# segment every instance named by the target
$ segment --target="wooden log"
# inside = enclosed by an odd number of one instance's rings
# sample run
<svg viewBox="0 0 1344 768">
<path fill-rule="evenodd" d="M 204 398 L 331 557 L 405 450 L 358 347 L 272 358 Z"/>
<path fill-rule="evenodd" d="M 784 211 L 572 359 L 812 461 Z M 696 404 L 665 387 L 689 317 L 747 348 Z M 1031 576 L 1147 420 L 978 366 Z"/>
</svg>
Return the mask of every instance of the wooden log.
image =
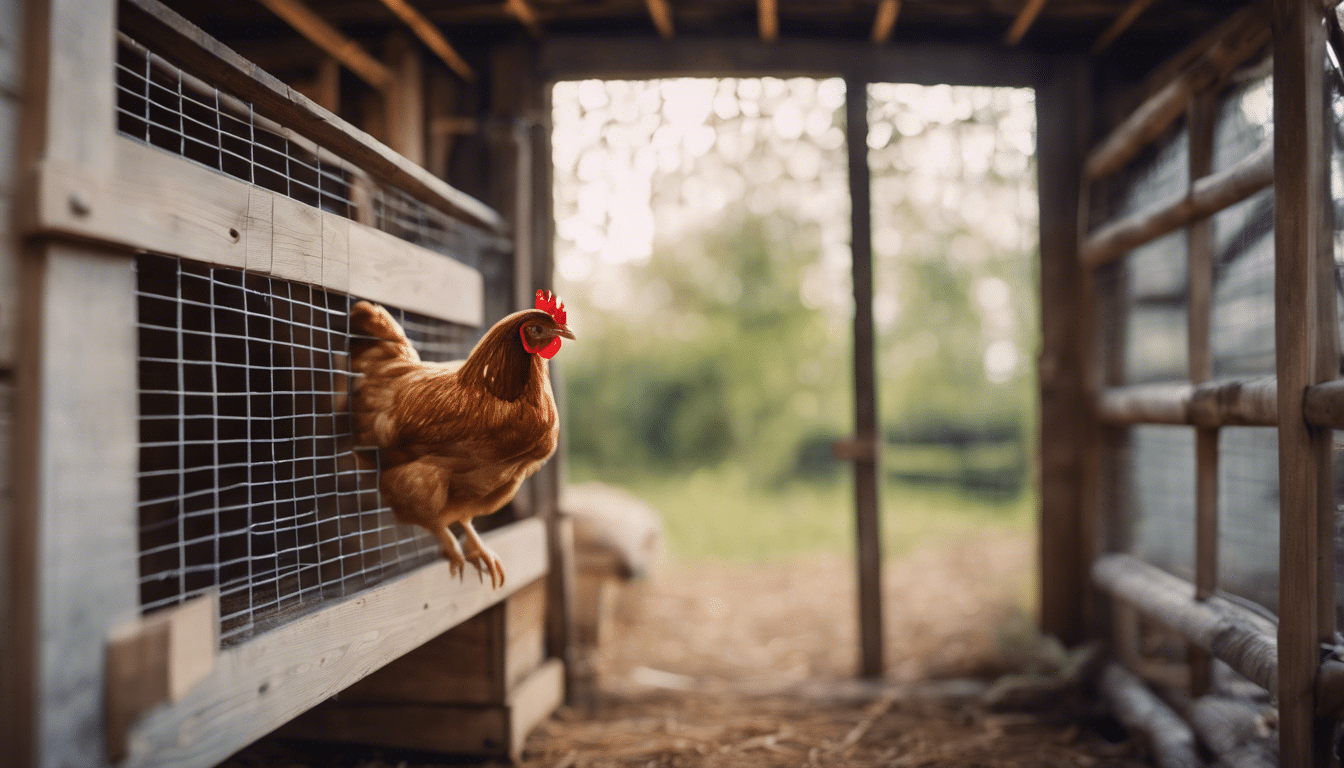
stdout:
<svg viewBox="0 0 1344 768">
<path fill-rule="evenodd" d="M 1336 429 L 1344 429 L 1344 378 L 1312 386 L 1306 390 L 1303 400 L 1303 413 L 1307 422 L 1318 427 Z"/>
<path fill-rule="evenodd" d="M 340 62 L 371 86 L 383 91 L 395 82 L 395 74 L 370 54 L 357 42 L 348 37 L 326 21 L 308 6 L 298 0 L 258 0 L 266 7 L 315 45 Z"/>
<path fill-rule="evenodd" d="M 871 38 L 874 43 L 879 45 L 889 41 L 897 21 L 901 5 L 900 0 L 880 0 L 875 15 Z"/>
<path fill-rule="evenodd" d="M 505 10 L 527 29 L 530 35 L 539 39 L 543 33 L 536 11 L 527 0 L 505 0 Z"/>
<path fill-rule="evenodd" d="M 413 6 L 405 0 L 382 0 L 383 4 L 411 29 L 414 34 L 452 70 L 465 80 L 472 83 L 476 78 L 475 72 L 439 31 L 437 27 L 427 19 Z M 264 0 L 272 3 L 277 0 Z"/>
<path fill-rule="evenodd" d="M 650 17 L 661 36 L 666 39 L 672 38 L 675 33 L 669 0 L 646 0 Z"/>
<path fill-rule="evenodd" d="M 1202 768 L 1203 763 L 1198 754 L 1194 735 L 1189 726 L 1143 684 L 1141 680 L 1117 664 L 1111 664 L 1102 673 L 1099 686 L 1102 694 L 1119 721 L 1131 732 L 1147 743 L 1158 766 L 1162 768 Z"/>
<path fill-rule="evenodd" d="M 1335 322 L 1330 186 L 1328 120 L 1324 61 L 1326 49 L 1323 9 L 1317 0 L 1273 0 L 1274 57 L 1273 98 L 1275 177 L 1275 351 L 1281 413 L 1297 413 L 1307 388 L 1333 379 L 1338 372 L 1339 354 L 1333 330 Z M 1324 766 L 1328 760 L 1326 724 L 1316 721 L 1314 696 L 1322 641 L 1334 641 L 1334 528 L 1332 433 L 1297 418 L 1282 418 L 1279 425 L 1279 664 L 1280 756 L 1286 766 Z"/>
<path fill-rule="evenodd" d="M 1222 598 L 1214 597 L 1204 601 L 1196 601 L 1194 585 L 1128 555 L 1112 554 L 1099 559 L 1093 566 L 1093 579 L 1099 586 L 1223 661 L 1245 677 L 1271 691 L 1276 690 L 1278 672 L 1276 628 L 1263 617 Z"/>
<path fill-rule="evenodd" d="M 1108 388 L 1101 393 L 1097 407 L 1099 418 L 1105 423 L 1119 425 L 1142 424 L 1188 424 L 1210 429 L 1223 426 L 1276 426 L 1278 419 L 1277 386 L 1273 376 L 1255 379 L 1208 382 L 1197 385 L 1173 382 Z"/>
<path fill-rule="evenodd" d="M 1231 768 L 1275 768 L 1279 765 L 1276 746 L 1272 738 L 1273 732 L 1269 725 L 1273 710 L 1269 707 L 1223 696 L 1202 696 L 1191 701 L 1184 714 L 1202 743 L 1218 758 L 1219 764 Z"/>
<path fill-rule="evenodd" d="M 431 206 L 473 222 L 493 232 L 504 232 L 507 228 L 499 214 L 373 139 L 370 135 L 325 110 L 210 36 L 155 0 L 125 0 L 117 21 L 133 34 L 154 44 L 155 49 L 239 98 L 254 104 L 256 111 L 297 130 L 382 181 L 395 185 Z"/>
<path fill-rule="evenodd" d="M 1156 2 L 1156 0 L 1131 0 L 1120 15 L 1102 34 L 1095 42 L 1091 50 L 1092 56 L 1097 56 L 1107 48 L 1136 21 L 1139 16 Z"/>
<path fill-rule="evenodd" d="M 1249 197 L 1272 183 L 1274 178 L 1273 146 L 1266 144 L 1224 171 L 1205 177 L 1192 185 L 1188 194 L 1156 204 L 1123 219 L 1107 224 L 1089 236 L 1083 245 L 1080 255 L 1087 266 L 1095 268 L 1114 260 L 1127 251 L 1151 241 L 1203 217 L 1209 216 Z"/>
<path fill-rule="evenodd" d="M 1014 46 L 1018 44 L 1035 21 L 1046 4 L 1047 0 L 1027 0 L 1012 23 L 1004 38 L 1004 44 Z"/>
</svg>

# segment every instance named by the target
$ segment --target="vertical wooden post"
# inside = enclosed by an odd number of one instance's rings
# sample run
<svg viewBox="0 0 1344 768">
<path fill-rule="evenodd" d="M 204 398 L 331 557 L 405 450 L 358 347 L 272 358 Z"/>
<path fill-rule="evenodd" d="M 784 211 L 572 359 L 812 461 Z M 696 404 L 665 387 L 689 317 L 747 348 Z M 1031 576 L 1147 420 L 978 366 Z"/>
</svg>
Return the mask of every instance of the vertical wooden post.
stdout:
<svg viewBox="0 0 1344 768">
<path fill-rule="evenodd" d="M 871 192 L 868 160 L 867 81 L 850 77 L 846 82 L 846 105 L 849 182 L 851 202 L 851 249 L 855 305 L 854 334 L 855 437 L 858 445 L 872 446 L 874 450 L 855 457 L 855 488 L 859 613 L 861 649 L 861 674 L 866 677 L 880 677 L 884 672 L 881 582 L 881 546 L 879 488 L 879 437 L 874 352 L 873 285 L 871 239 Z"/>
<path fill-rule="evenodd" d="M 1333 557 L 1327 557 L 1333 537 L 1333 504 L 1322 503 L 1331 498 L 1331 431 L 1310 427 L 1302 417 L 1302 396 L 1307 387 L 1333 377 L 1338 364 L 1337 343 L 1334 339 L 1333 266 L 1326 212 L 1329 201 L 1324 75 L 1325 39 L 1321 4 L 1307 0 L 1275 0 L 1273 4 L 1275 163 L 1275 330 L 1279 408 L 1280 525 L 1278 666 L 1281 762 L 1295 766 L 1326 765 L 1328 758 L 1329 726 L 1314 719 L 1314 684 L 1320 661 L 1320 640 L 1333 638 L 1333 596 L 1326 605 L 1323 592 L 1333 592 Z"/>
<path fill-rule="evenodd" d="M 385 56 L 388 60 L 388 65 L 397 76 L 384 93 L 387 125 L 387 142 L 390 147 L 413 162 L 423 165 L 425 140 L 423 69 L 420 49 L 403 33 L 397 32 L 389 36 Z"/>
<path fill-rule="evenodd" d="M 1212 220 L 1204 218 L 1192 223 L 1187 230 L 1188 306 L 1188 340 L 1189 374 L 1192 383 L 1204 383 L 1213 377 L 1211 334 L 1214 250 Z M 1218 429 L 1200 427 L 1196 429 L 1195 572 L 1196 598 L 1202 600 L 1211 596 L 1218 586 Z M 1213 92 L 1206 90 L 1194 94 L 1189 105 L 1187 121 L 1189 133 L 1189 180 L 1191 184 L 1212 172 L 1213 144 L 1217 102 Z M 1192 693 L 1203 696 L 1211 690 L 1213 657 L 1198 647 L 1189 645 Z"/>
<path fill-rule="evenodd" d="M 1083 150 L 1086 141 L 1087 67 L 1082 59 L 1059 59 L 1037 92 L 1038 146 L 1048 149 L 1038 153 L 1038 187 L 1040 218 L 1040 287 L 1042 346 L 1039 362 L 1040 410 L 1039 452 L 1041 493 L 1039 561 L 1040 629 L 1070 645 L 1085 638 L 1084 605 L 1090 598 L 1086 553 L 1100 546 L 1087 538 L 1099 534 L 1099 525 L 1083 526 L 1085 451 L 1096 459 L 1095 440 L 1088 437 L 1100 433 L 1089 399 L 1084 358 L 1087 335 L 1080 325 L 1077 301 L 1085 277 L 1078 256 L 1078 208 Z"/>
</svg>

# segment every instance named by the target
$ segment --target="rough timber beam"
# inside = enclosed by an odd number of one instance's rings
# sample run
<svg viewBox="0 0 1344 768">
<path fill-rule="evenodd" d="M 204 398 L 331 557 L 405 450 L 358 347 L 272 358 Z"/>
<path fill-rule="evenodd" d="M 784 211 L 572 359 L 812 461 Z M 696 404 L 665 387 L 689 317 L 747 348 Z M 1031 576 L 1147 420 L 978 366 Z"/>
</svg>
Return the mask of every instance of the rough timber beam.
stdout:
<svg viewBox="0 0 1344 768">
<path fill-rule="evenodd" d="M 542 37 L 542 29 L 535 10 L 527 0 L 505 0 L 505 10 L 523 25 L 533 37 L 538 38 Z"/>
<path fill-rule="evenodd" d="M 477 78 L 475 73 L 467 63 L 439 32 L 438 28 L 405 0 L 382 0 L 383 4 L 403 21 L 421 41 L 435 53 L 444 63 L 464 80 L 473 81 Z"/>
<path fill-rule="evenodd" d="M 779 36 L 778 0 L 758 0 L 758 16 L 760 36 L 761 40 L 767 42 L 775 42 Z"/>
<path fill-rule="evenodd" d="M 1141 14 L 1156 2 L 1156 0 L 1132 0 L 1121 15 L 1102 34 L 1094 44 L 1091 50 L 1091 55 L 1098 55 L 1108 47 L 1125 31 L 1134 23 Z"/>
<path fill-rule="evenodd" d="M 1014 46 L 1018 44 L 1044 8 L 1047 0 L 1027 0 L 1005 36 L 1004 41 L 1005 45 Z"/>
<path fill-rule="evenodd" d="M 671 38 L 675 35 L 671 10 L 668 0 L 646 0 L 649 13 L 655 26 L 663 38 Z"/>
<path fill-rule="evenodd" d="M 383 92 L 391 86 L 395 78 L 392 71 L 370 55 L 355 41 L 347 37 L 299 0 L 258 0 L 265 6 L 305 37 L 349 69 L 368 84 Z"/>
<path fill-rule="evenodd" d="M 876 12 L 872 34 L 872 41 L 877 44 L 885 43 L 890 39 L 898 18 L 900 7 L 900 0 L 881 0 Z"/>
</svg>

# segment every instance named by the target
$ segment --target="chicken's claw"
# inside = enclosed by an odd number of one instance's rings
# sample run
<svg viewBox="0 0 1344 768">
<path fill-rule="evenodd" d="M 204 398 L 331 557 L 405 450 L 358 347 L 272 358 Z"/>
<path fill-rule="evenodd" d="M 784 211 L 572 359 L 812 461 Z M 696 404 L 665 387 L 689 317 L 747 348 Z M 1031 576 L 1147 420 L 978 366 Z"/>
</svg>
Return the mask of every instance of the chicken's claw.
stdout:
<svg viewBox="0 0 1344 768">
<path fill-rule="evenodd" d="M 494 552 L 483 546 L 479 550 L 473 551 L 470 541 L 468 541 L 466 559 L 474 565 L 478 572 L 478 576 L 483 584 L 487 571 L 491 578 L 492 589 L 501 588 L 505 582 L 505 576 L 502 562 Z"/>
<path fill-rule="evenodd" d="M 438 536 L 444 557 L 448 561 L 450 569 L 450 575 L 464 578 L 467 559 L 463 554 L 454 535 L 445 528 L 439 530 Z"/>
</svg>

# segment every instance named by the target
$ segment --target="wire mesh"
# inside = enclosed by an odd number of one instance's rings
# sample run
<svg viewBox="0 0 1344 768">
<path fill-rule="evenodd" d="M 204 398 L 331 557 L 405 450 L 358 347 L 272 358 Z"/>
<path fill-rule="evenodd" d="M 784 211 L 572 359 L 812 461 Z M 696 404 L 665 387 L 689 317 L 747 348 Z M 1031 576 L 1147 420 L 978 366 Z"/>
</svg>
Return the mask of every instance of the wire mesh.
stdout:
<svg viewBox="0 0 1344 768">
<path fill-rule="evenodd" d="M 435 558 L 437 541 L 418 528 L 397 524 L 378 495 L 376 457 L 352 449 L 349 423 L 348 312 L 352 297 L 296 283 L 170 257 L 144 254 L 137 259 L 139 330 L 140 425 L 139 510 L 141 608 L 145 611 L 177 603 L 216 587 L 220 590 L 222 641 L 233 643 L 330 599 L 354 592 Z M 476 335 L 472 328 L 395 311 L 424 360 L 439 361 L 466 357 Z"/>
<path fill-rule="evenodd" d="M 1279 527 L 1278 436 L 1276 428 L 1229 427 L 1219 430 L 1219 585 L 1222 590 L 1248 599 L 1271 610 L 1278 610 L 1278 535 Z"/>
<path fill-rule="evenodd" d="M 1127 452 L 1122 459 L 1126 480 L 1121 492 L 1132 526 L 1129 537 L 1131 553 L 1182 578 L 1193 579 L 1194 523 L 1195 436 L 1193 430 L 1185 427 L 1144 425 L 1130 428 Z"/>
</svg>

